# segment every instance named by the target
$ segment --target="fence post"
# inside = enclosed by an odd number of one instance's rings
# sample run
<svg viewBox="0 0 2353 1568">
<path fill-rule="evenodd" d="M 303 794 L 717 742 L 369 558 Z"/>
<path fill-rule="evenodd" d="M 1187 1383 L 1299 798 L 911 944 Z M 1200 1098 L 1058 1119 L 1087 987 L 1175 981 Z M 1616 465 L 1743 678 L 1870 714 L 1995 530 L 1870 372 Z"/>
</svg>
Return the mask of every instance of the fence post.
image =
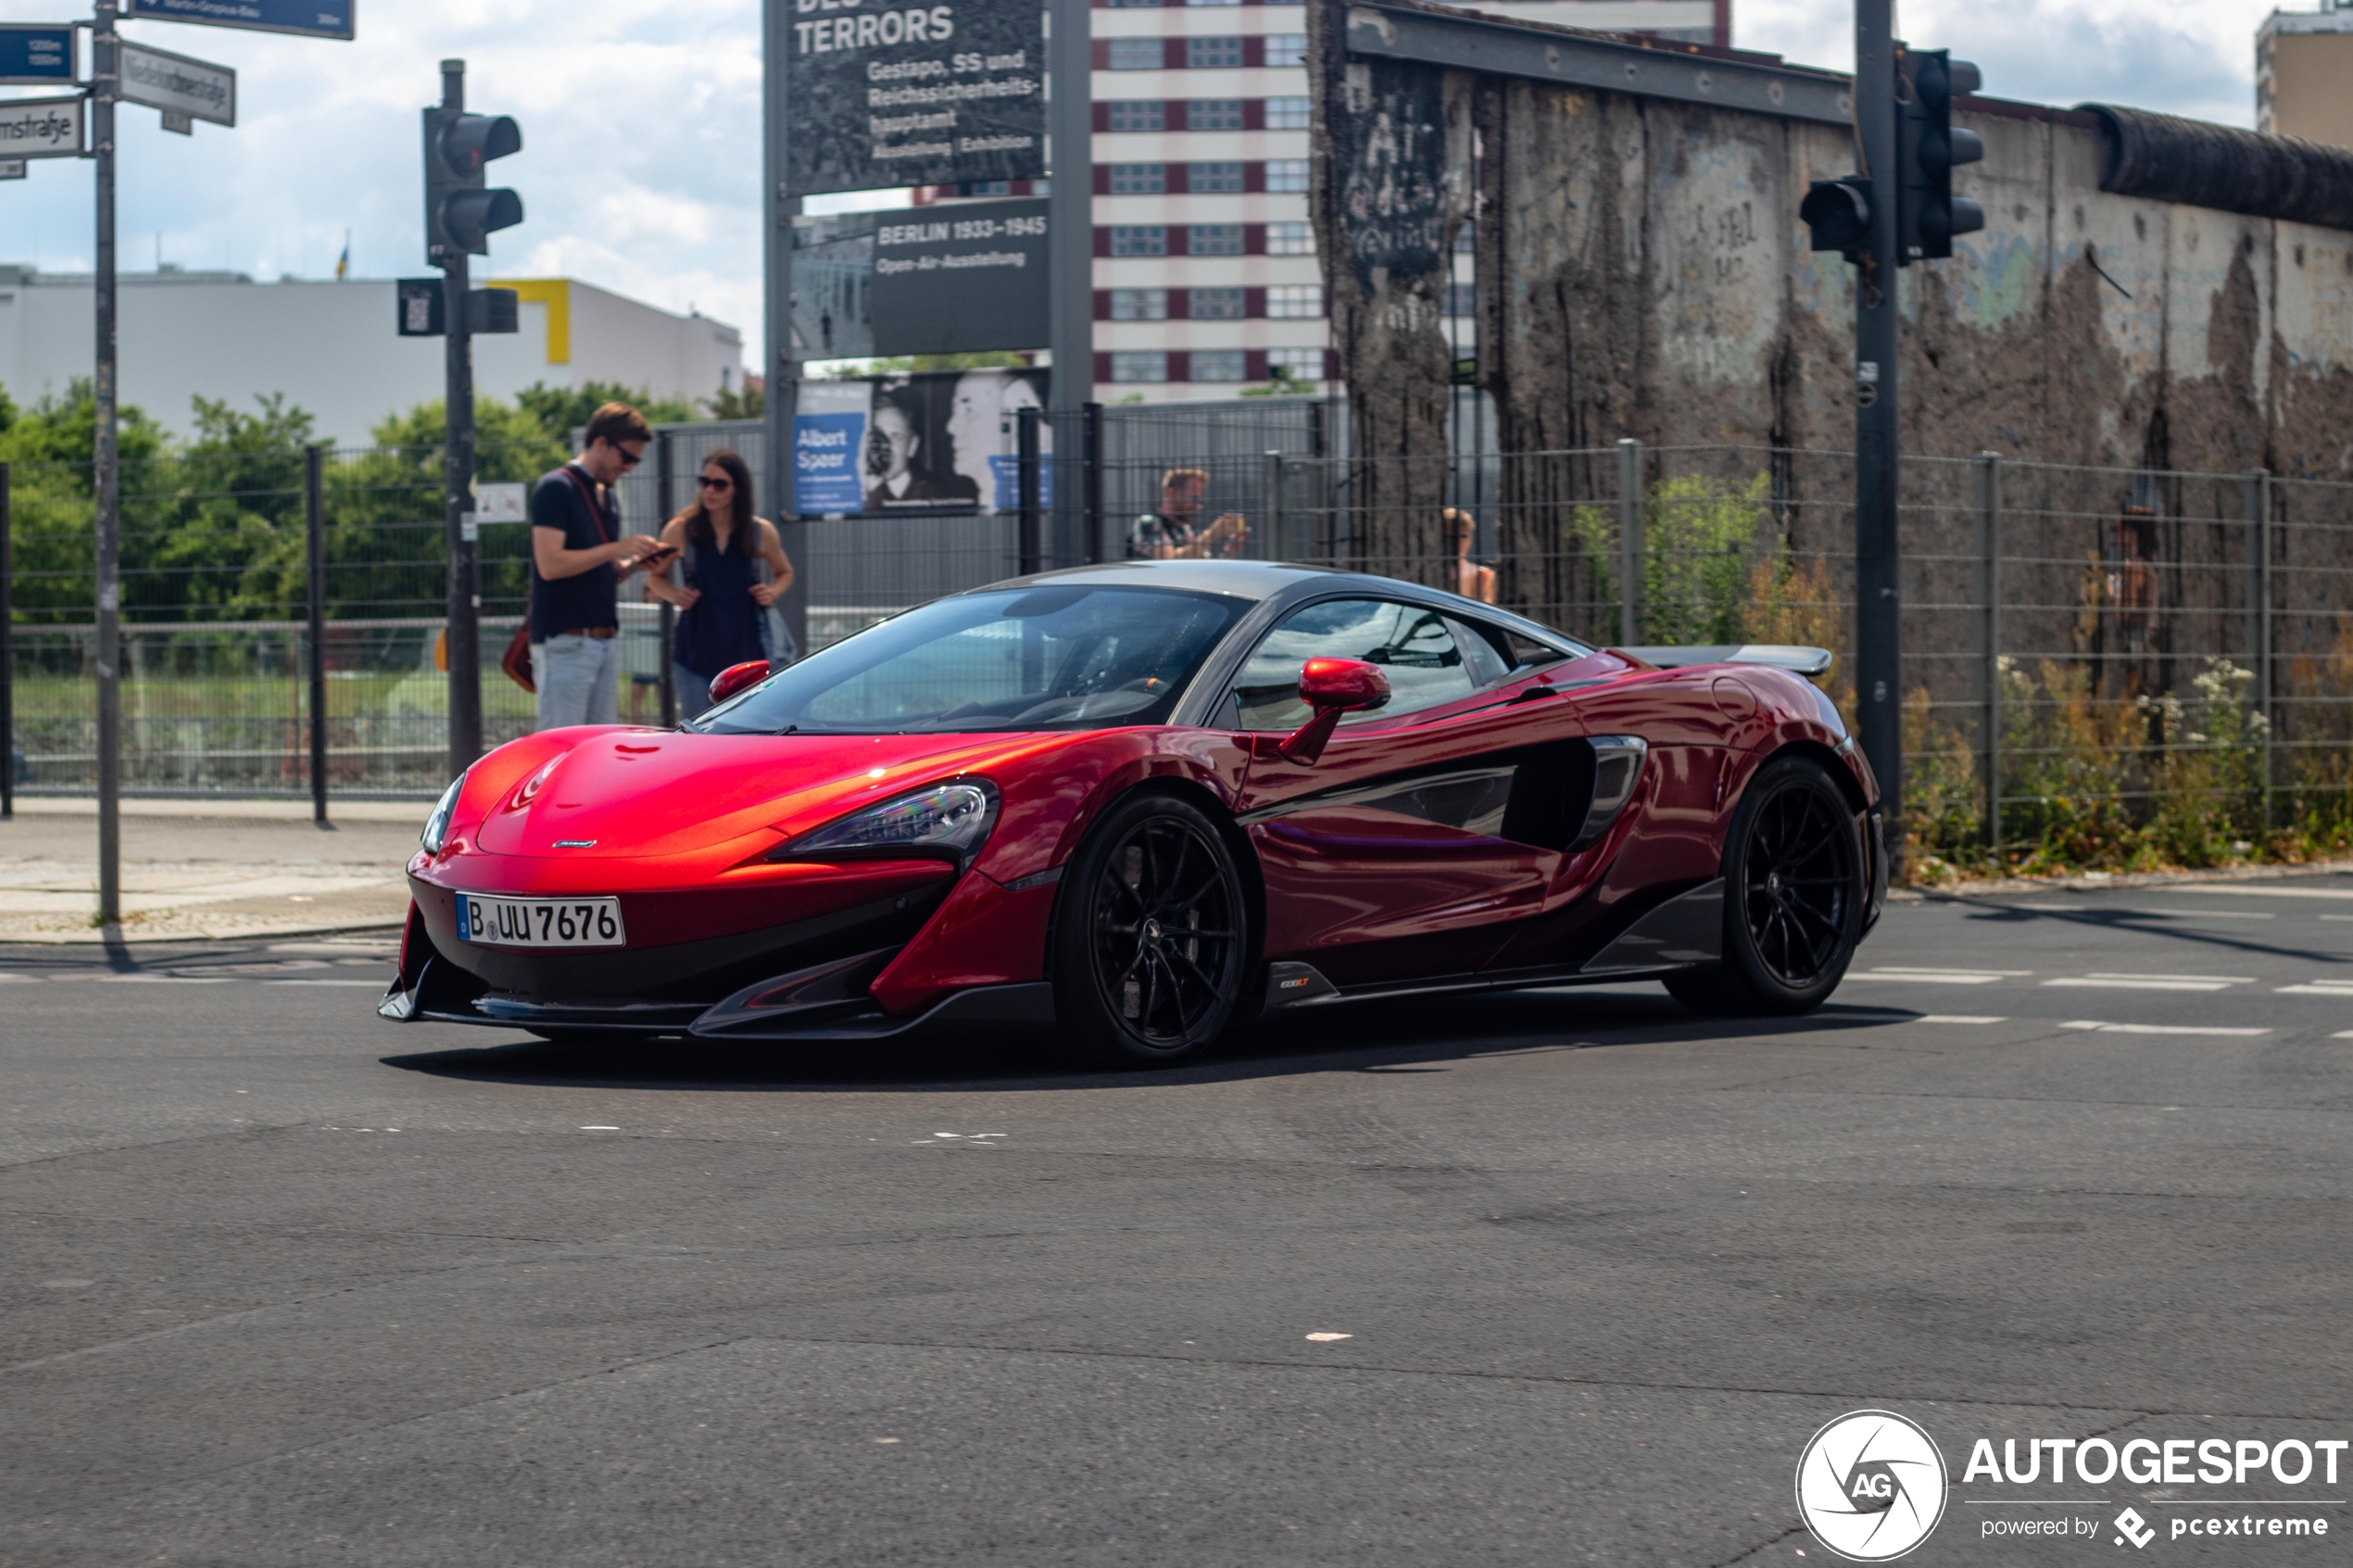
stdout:
<svg viewBox="0 0 2353 1568">
<path fill-rule="evenodd" d="M 1619 643 L 1625 646 L 1640 642 L 1638 623 L 1644 560 L 1641 497 L 1642 465 L 1642 443 L 1631 437 L 1618 441 Z"/>
<path fill-rule="evenodd" d="M 2262 759 L 2264 827 L 2267 831 L 2274 825 L 2275 759 L 2272 607 L 2272 477 L 2268 470 L 2255 470 L 2250 495 L 2254 503 L 2255 540 L 2258 554 L 2255 587 L 2258 596 L 2256 678 L 2256 699 L 2265 721 Z"/>
<path fill-rule="evenodd" d="M 1043 571 L 1039 430 L 1041 410 L 1033 404 L 1016 410 L 1016 446 L 1018 528 L 1018 575 L 1028 576 Z"/>
<path fill-rule="evenodd" d="M 1266 558 L 1279 560 L 1290 558 L 1285 536 L 1284 493 L 1286 475 L 1285 454 L 1277 448 L 1265 452 L 1265 476 L 1266 525 L 1265 536 Z"/>
<path fill-rule="evenodd" d="M 324 615 L 326 593 L 323 477 L 324 447 L 312 444 L 304 448 L 304 498 L 307 543 L 307 657 L 309 714 L 308 735 L 310 786 L 315 825 L 328 826 L 328 740 L 326 660 L 324 647 Z"/>
<path fill-rule="evenodd" d="M 0 461 L 0 821 L 12 820 L 15 782 L 15 746 L 13 725 L 13 633 L 10 466 Z"/>
<path fill-rule="evenodd" d="M 2000 571 L 2001 458 L 1995 453 L 1984 450 L 1974 458 L 1976 486 L 1975 530 L 1979 573 L 1978 592 L 1983 618 L 1985 816 L 1987 847 L 1998 859 L 2001 847 L 2002 714 L 2000 668 Z"/>
<path fill-rule="evenodd" d="M 658 600 L 658 687 L 661 721 L 664 728 L 674 728 L 679 721 L 673 664 L 676 610 L 668 599 Z M 677 512 L 673 432 L 665 427 L 657 433 L 657 478 L 660 510 L 663 524 Z"/>
<path fill-rule="evenodd" d="M 1086 531 L 1086 563 L 1098 564 L 1104 559 L 1103 514 L 1103 457 L 1102 404 L 1091 401 L 1081 405 L 1081 449 L 1084 524 Z"/>
</svg>

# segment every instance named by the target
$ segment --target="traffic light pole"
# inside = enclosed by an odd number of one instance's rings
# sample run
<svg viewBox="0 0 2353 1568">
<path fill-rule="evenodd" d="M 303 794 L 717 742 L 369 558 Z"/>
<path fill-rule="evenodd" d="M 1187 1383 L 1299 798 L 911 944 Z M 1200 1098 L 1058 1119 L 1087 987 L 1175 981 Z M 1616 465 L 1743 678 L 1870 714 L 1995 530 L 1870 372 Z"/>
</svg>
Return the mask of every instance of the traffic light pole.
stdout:
<svg viewBox="0 0 2353 1568">
<path fill-rule="evenodd" d="M 120 812 L 120 480 L 119 474 L 115 130 L 120 51 L 116 0 L 96 0 L 94 26 L 93 89 L 90 101 L 94 167 L 94 453 L 95 620 L 97 691 L 96 736 L 98 893 L 97 922 L 109 941 L 119 935 L 121 912 Z"/>
<path fill-rule="evenodd" d="M 445 539 L 448 564 L 447 609 L 448 776 L 454 778 L 482 756 L 479 549 L 472 495 L 475 458 L 474 406 L 468 301 L 470 269 L 466 253 L 459 251 L 443 256 L 446 340 Z M 443 108 L 453 114 L 464 107 L 464 60 L 443 60 Z"/>
<path fill-rule="evenodd" d="M 1897 212 L 1894 194 L 1899 181 L 1895 55 L 1892 0 L 1856 0 L 1856 69 L 1853 95 L 1861 172 L 1872 182 L 1868 236 L 1856 271 L 1856 688 L 1862 751 L 1881 786 L 1890 859 L 1899 871 L 1903 858 L 1898 513 L 1899 481 L 1898 415 Z"/>
<path fill-rule="evenodd" d="M 1093 401 L 1092 179 L 1091 0 L 1051 0 L 1049 51 L 1051 182 L 1049 199 L 1051 407 L 1065 465 L 1051 483 L 1054 565 L 1067 565 L 1096 558 L 1101 542 L 1082 537 L 1088 520 L 1084 489 L 1069 458 L 1081 436 L 1086 406 Z"/>
<path fill-rule="evenodd" d="M 791 302 L 791 269 L 799 200 L 786 191 L 792 107 L 786 102 L 787 54 L 793 24 L 781 0 L 762 5 L 763 97 L 763 257 L 764 281 L 763 424 L 766 483 L 780 540 L 797 572 L 782 601 L 787 627 L 803 655 L 812 647 L 806 621 L 811 581 L 807 525 L 799 521 L 792 439 L 797 401 L 799 365 L 795 358 Z"/>
</svg>

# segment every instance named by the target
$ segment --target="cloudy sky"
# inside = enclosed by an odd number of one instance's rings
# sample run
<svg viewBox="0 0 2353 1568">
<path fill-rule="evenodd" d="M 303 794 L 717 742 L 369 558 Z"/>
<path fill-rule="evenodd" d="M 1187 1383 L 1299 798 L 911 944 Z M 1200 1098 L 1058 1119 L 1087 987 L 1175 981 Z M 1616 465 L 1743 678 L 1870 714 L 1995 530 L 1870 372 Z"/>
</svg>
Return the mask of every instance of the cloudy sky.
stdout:
<svg viewBox="0 0 2353 1568">
<path fill-rule="evenodd" d="M 673 0 L 656 7 L 601 0 L 363 0 L 357 43 L 327 43 L 155 21 L 127 24 L 126 34 L 238 69 L 241 125 L 233 131 L 200 124 L 193 139 L 162 133 L 152 110 L 122 109 L 120 216 L 123 267 L 229 268 L 264 278 L 329 276 L 348 232 L 355 275 L 377 277 L 422 274 L 419 107 L 437 98 L 440 58 L 469 61 L 469 107 L 514 115 L 524 128 L 525 151 L 494 169 L 526 199 L 526 224 L 493 237 L 496 275 L 569 275 L 676 310 L 691 308 L 741 325 L 754 345 L 760 329 L 758 8 L 747 0 Z M 1991 94 L 2064 105 L 2096 99 L 2251 125 L 2253 36 L 2270 0 L 1908 0 L 1899 31 L 1922 46 L 1947 46 L 1981 63 Z M 0 189 L 0 260 L 85 270 L 92 262 L 89 165 L 57 159 Z M 1851 63 L 1851 9 L 1837 0 L 1735 0 L 1735 44 L 1841 70 Z M 48 20 L 76 9 L 42 0 L 0 0 L 0 20 Z"/>
</svg>

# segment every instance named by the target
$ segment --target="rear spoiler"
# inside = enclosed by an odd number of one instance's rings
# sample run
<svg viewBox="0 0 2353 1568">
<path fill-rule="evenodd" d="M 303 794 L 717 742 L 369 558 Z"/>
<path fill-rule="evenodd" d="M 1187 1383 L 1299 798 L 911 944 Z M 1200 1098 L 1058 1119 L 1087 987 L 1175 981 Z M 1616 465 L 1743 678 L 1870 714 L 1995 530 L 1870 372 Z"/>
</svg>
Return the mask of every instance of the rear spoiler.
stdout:
<svg viewBox="0 0 2353 1568">
<path fill-rule="evenodd" d="M 1791 645 L 1719 645 L 1703 646 L 1626 646 L 1615 650 L 1660 668 L 1679 668 L 1718 663 L 1763 665 L 1813 677 L 1827 672 L 1834 658 L 1830 649 Z"/>
</svg>

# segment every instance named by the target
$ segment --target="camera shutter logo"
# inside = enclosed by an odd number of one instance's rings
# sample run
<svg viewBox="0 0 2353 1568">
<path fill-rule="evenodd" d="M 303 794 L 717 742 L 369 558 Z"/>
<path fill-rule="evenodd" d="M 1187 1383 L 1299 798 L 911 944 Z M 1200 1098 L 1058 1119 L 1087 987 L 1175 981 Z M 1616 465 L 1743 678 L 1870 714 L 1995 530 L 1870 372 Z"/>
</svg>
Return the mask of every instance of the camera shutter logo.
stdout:
<svg viewBox="0 0 2353 1568">
<path fill-rule="evenodd" d="M 1903 1557 L 1928 1537 L 1940 1520 L 1946 1501 L 1947 1475 L 1941 1453 L 1924 1428 L 1894 1412 L 1869 1410 L 1843 1415 L 1818 1430 L 1805 1448 L 1796 1473 L 1796 1497 L 1802 1518 L 1820 1543 L 1842 1558 L 1876 1563 Z"/>
</svg>

